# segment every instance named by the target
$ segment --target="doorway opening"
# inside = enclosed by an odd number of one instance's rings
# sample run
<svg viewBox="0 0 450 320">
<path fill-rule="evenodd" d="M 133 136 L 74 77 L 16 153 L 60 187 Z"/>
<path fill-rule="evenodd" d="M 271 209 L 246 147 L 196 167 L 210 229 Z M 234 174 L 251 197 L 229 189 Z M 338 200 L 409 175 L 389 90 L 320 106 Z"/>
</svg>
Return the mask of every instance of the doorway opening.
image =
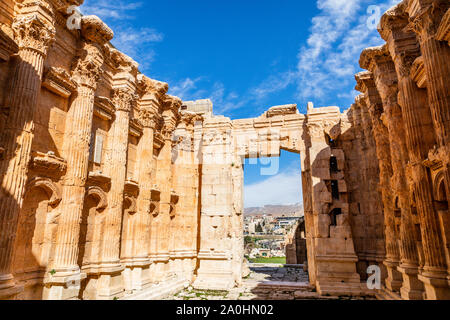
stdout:
<svg viewBox="0 0 450 320">
<path fill-rule="evenodd" d="M 306 246 L 306 235 L 303 203 L 301 162 L 300 155 L 292 152 L 282 150 L 280 157 L 262 158 L 257 159 L 251 158 L 244 161 L 244 235 L 245 257 L 249 264 L 251 272 L 249 277 L 257 281 L 307 282 L 308 278 L 306 270 L 307 261 Z"/>
</svg>

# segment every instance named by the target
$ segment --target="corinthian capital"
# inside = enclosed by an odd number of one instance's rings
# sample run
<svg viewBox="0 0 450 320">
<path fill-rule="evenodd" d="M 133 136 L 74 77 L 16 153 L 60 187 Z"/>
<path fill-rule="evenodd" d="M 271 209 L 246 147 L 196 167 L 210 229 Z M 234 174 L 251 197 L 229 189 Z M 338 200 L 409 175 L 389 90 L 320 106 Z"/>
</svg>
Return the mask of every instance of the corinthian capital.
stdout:
<svg viewBox="0 0 450 320">
<path fill-rule="evenodd" d="M 12 26 L 16 41 L 20 49 L 29 49 L 37 51 L 43 55 L 47 55 L 47 50 L 54 40 L 56 32 L 55 27 L 41 18 L 36 14 L 31 14 L 33 15 L 20 16 L 14 21 Z"/>
<path fill-rule="evenodd" d="M 134 103 L 135 103 L 137 97 L 128 89 L 130 88 L 116 88 L 112 90 L 112 100 L 116 108 L 116 110 L 121 111 L 130 112 Z"/>
<path fill-rule="evenodd" d="M 87 86 L 93 88 L 91 89 L 96 89 L 98 81 L 102 73 L 102 68 L 104 61 L 103 55 L 100 49 L 95 45 L 90 43 L 84 42 L 82 48 L 78 52 L 73 64 L 72 69 L 72 77 L 74 81 L 81 85 Z"/>
<path fill-rule="evenodd" d="M 421 1 L 415 0 L 417 1 L 410 1 L 408 11 L 410 15 L 410 22 L 409 27 L 417 33 L 421 37 L 434 37 L 436 34 L 443 18 L 450 6 L 449 0 L 435 0 Z"/>
<path fill-rule="evenodd" d="M 147 77 L 142 74 L 139 74 L 137 78 L 138 80 L 138 86 L 142 96 L 147 95 L 154 95 L 157 99 L 162 100 L 168 91 L 169 87 L 167 83 L 166 83 L 151 79 Z"/>
<path fill-rule="evenodd" d="M 157 117 L 155 112 L 154 109 L 150 108 L 141 108 L 139 111 L 139 115 L 138 117 L 139 121 L 143 127 L 147 128 L 151 128 L 155 129 L 157 125 Z"/>
</svg>

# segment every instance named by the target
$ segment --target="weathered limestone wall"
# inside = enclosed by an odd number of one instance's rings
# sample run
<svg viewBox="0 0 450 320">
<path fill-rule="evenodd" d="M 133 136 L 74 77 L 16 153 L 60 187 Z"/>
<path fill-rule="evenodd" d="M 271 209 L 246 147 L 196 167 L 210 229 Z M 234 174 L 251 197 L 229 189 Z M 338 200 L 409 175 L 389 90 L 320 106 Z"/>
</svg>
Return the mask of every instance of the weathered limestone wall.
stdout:
<svg viewBox="0 0 450 320">
<path fill-rule="evenodd" d="M 405 0 L 382 16 L 379 32 L 387 45 L 364 50 L 359 65 L 367 70 L 356 75 L 357 89 L 361 92 L 350 109 L 341 114 L 339 107 L 314 108 L 311 102 L 306 115 L 300 114 L 296 105 L 275 106 L 255 119 L 234 120 L 214 115 L 211 100 L 184 101 L 167 94 L 168 84 L 150 79 L 139 72 L 138 64 L 109 44 L 114 32 L 95 16 L 83 16 L 80 30 L 69 31 L 66 26 L 68 5 L 81 5 L 82 0 L 5 0 L 0 3 L 0 172 L 2 179 L 0 198 L 0 299 L 150 299 L 176 291 L 190 284 L 197 288 L 226 290 L 240 284 L 245 274 L 243 232 L 243 164 L 245 158 L 279 157 L 281 149 L 297 153 L 301 158 L 307 264 L 310 282 L 320 294 L 357 295 L 374 294 L 365 283 L 368 266 L 379 265 L 383 288 L 376 293 L 379 298 L 400 299 L 449 299 L 450 263 L 450 223 L 448 202 L 450 193 L 449 100 L 450 15 L 448 1 Z M 276 167 L 270 167 L 264 174 L 276 174 Z"/>
</svg>

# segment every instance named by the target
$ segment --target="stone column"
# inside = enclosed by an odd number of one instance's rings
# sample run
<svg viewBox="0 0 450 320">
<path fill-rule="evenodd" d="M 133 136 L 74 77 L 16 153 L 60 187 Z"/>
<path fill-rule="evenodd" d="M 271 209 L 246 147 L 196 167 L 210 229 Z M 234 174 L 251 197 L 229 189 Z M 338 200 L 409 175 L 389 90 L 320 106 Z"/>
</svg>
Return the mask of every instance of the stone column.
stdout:
<svg viewBox="0 0 450 320">
<path fill-rule="evenodd" d="M 369 110 L 367 99 L 366 95 L 361 95 L 356 98 L 355 102 L 361 107 L 361 119 L 364 135 L 363 149 L 365 156 L 365 176 L 367 185 L 364 188 L 366 194 L 367 203 L 361 203 L 363 213 L 366 217 L 366 228 L 367 234 L 365 237 L 364 245 L 366 253 L 366 259 L 369 265 L 376 264 L 381 264 L 384 259 L 386 243 L 385 245 L 383 228 L 379 227 L 384 225 L 383 212 L 383 207 L 382 196 L 380 190 L 380 171 L 375 138 L 374 137 L 374 125 Z M 385 270 L 384 265 L 381 265 L 383 274 L 382 278 L 385 279 Z"/>
<path fill-rule="evenodd" d="M 110 130 L 108 159 L 105 163 L 107 174 L 111 179 L 111 188 L 108 194 L 108 207 L 104 223 L 105 228 L 102 236 L 101 247 L 101 264 L 99 270 L 100 275 L 99 284 L 97 295 L 99 299 L 111 299 L 114 297 L 121 297 L 124 291 L 123 282 L 121 275 L 123 268 L 120 261 L 120 254 L 121 232 L 125 184 L 127 169 L 127 155 L 129 136 L 130 113 L 134 99 L 134 90 L 132 82 L 113 88 L 112 100 L 116 108 L 115 115 L 115 119 Z"/>
<path fill-rule="evenodd" d="M 408 17 L 404 10 L 405 3 L 401 3 L 395 7 L 391 9 L 382 17 L 380 34 L 387 41 L 390 53 L 394 61 L 399 82 L 399 90 L 400 96 L 399 103 L 402 108 L 407 140 L 407 146 L 410 160 L 407 170 L 412 197 L 412 201 L 416 206 L 419 215 L 425 266 L 419 278 L 425 285 L 427 299 L 439 299 L 448 297 L 448 289 L 445 257 L 437 215 L 433 205 L 432 186 L 429 173 L 423 163 L 429 152 L 435 144 L 432 115 L 428 107 L 427 95 L 425 90 L 420 90 L 410 76 L 412 64 L 421 53 L 414 33 L 405 30 L 408 23 Z"/>
<path fill-rule="evenodd" d="M 403 283 L 400 291 L 403 299 L 412 300 L 421 300 L 423 297 L 423 284 L 418 280 L 417 276 L 419 269 L 419 265 L 417 249 L 414 237 L 414 223 L 411 208 L 411 204 L 405 171 L 409 158 L 406 146 L 406 135 L 403 121 L 401 108 L 398 104 L 398 81 L 394 63 L 388 51 L 387 46 L 373 48 L 367 49 L 362 53 L 361 66 L 373 72 L 375 78 L 375 82 L 381 97 L 384 108 L 384 112 L 382 119 L 388 128 L 393 170 L 393 176 L 391 179 L 391 187 L 394 192 L 394 209 L 402 217 L 398 217 L 395 213 L 395 218 L 401 220 L 400 229 L 396 231 L 400 233 L 399 248 L 401 264 L 397 268 L 403 276 Z"/>
<path fill-rule="evenodd" d="M 141 97 L 138 104 L 139 111 L 138 118 L 140 123 L 143 127 L 143 134 L 139 142 L 138 149 L 138 156 L 139 194 L 137 200 L 137 212 L 131 221 L 128 222 L 133 225 L 128 227 L 134 231 L 129 243 L 122 247 L 122 253 L 121 258 L 126 268 L 124 275 L 126 287 L 127 291 L 142 290 L 149 286 L 151 281 L 149 267 L 151 263 L 149 256 L 150 230 L 150 217 L 152 213 L 152 190 L 155 184 L 152 174 L 155 166 L 154 159 L 154 134 L 157 124 L 159 110 L 160 98 L 168 91 L 168 85 L 164 83 L 154 81 L 144 76 L 138 77 L 138 87 Z"/>
<path fill-rule="evenodd" d="M 162 281 L 171 279 L 173 275 L 169 269 L 170 251 L 169 253 L 170 226 L 172 218 L 175 218 L 171 215 L 172 193 L 172 183 L 173 179 L 172 168 L 172 151 L 173 133 L 176 127 L 178 118 L 178 112 L 181 105 L 181 100 L 175 97 L 167 96 L 163 106 L 163 115 L 164 123 L 163 132 L 164 144 L 159 154 L 157 162 L 157 167 L 156 178 L 157 184 L 161 192 L 160 205 L 160 212 L 158 216 L 154 218 L 152 222 L 157 230 L 156 247 L 156 254 L 154 259 L 155 267 L 155 277 L 157 281 Z"/>
<path fill-rule="evenodd" d="M 73 299 L 78 297 L 80 275 L 80 268 L 77 264 L 80 226 L 80 221 L 84 204 L 85 186 L 88 176 L 88 163 L 94 104 L 94 96 L 101 73 L 104 60 L 102 47 L 105 43 L 113 38 L 113 32 L 98 18 L 94 16 L 84 16 L 82 22 L 82 35 L 84 39 L 77 58 L 73 66 L 73 79 L 78 85 L 78 92 L 66 116 L 66 125 L 63 148 L 63 155 L 67 162 L 67 172 L 62 184 L 62 201 L 60 205 L 60 216 L 57 230 L 54 257 L 52 268 L 54 272 L 46 281 L 46 289 L 43 295 L 48 299 Z"/>
<path fill-rule="evenodd" d="M 428 100 L 431 112 L 440 154 L 442 159 L 447 189 L 450 190 L 450 169 L 449 165 L 450 161 L 448 154 L 450 154 L 450 93 L 448 87 L 450 80 L 450 48 L 446 41 L 436 40 L 438 31 L 444 16 L 450 8 L 450 4 L 448 1 L 426 0 L 409 1 L 409 7 L 407 10 L 410 16 L 411 26 L 417 34 L 423 57 L 427 80 L 427 84 Z M 450 203 L 450 195 L 447 193 L 448 200 Z"/>
<path fill-rule="evenodd" d="M 13 249 L 17 226 L 19 213 L 22 204 L 31 153 L 34 125 L 33 121 L 40 92 L 43 70 L 43 66 L 47 51 L 55 36 L 55 27 L 38 12 L 25 16 L 20 16 L 14 21 L 13 26 L 15 37 L 19 47 L 16 65 L 12 75 L 10 91 L 6 102 L 9 109 L 9 114 L 4 127 L 0 134 L 0 147 L 4 150 L 3 158 L 0 162 L 0 173 L 2 180 L 0 199 L 0 298 L 14 295 L 21 289 L 16 286 L 11 271 L 12 263 Z"/>
</svg>

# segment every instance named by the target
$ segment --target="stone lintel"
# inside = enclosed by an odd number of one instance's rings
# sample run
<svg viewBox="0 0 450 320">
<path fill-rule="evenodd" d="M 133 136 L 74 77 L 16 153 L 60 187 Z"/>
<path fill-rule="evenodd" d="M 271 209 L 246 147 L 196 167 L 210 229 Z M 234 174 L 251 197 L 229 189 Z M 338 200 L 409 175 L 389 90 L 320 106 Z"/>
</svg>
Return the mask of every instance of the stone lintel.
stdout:
<svg viewBox="0 0 450 320">
<path fill-rule="evenodd" d="M 109 98 L 100 96 L 95 96 L 94 105 L 94 115 L 95 115 L 104 120 L 110 121 L 114 119 L 115 115 L 115 106 Z"/>
<path fill-rule="evenodd" d="M 131 119 L 130 121 L 129 134 L 138 138 L 140 138 L 143 134 L 143 128 L 142 126 L 137 119 Z"/>
<path fill-rule="evenodd" d="M 76 91 L 77 85 L 71 78 L 69 74 L 64 69 L 60 68 L 51 67 L 46 70 L 44 75 L 44 79 L 41 85 L 53 93 L 61 97 L 66 99 L 70 97 L 72 93 Z"/>
</svg>

